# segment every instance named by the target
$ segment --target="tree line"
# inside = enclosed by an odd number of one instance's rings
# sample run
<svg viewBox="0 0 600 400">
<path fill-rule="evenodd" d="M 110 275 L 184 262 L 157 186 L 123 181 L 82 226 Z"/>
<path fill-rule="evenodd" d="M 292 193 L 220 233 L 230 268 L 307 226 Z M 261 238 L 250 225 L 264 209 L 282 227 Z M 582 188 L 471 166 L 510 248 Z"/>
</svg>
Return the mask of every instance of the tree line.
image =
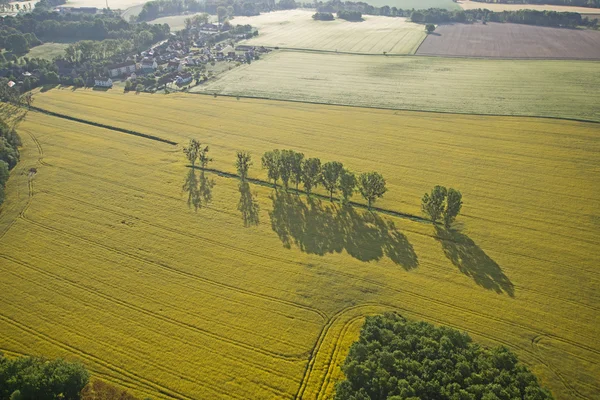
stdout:
<svg viewBox="0 0 600 400">
<path fill-rule="evenodd" d="M 10 171 L 16 166 L 20 158 L 20 154 L 18 148 L 21 144 L 21 141 L 18 135 L 13 128 L 9 127 L 4 121 L 0 120 L 0 206 L 4 202 L 5 196 L 5 189 L 9 176 Z"/>
<path fill-rule="evenodd" d="M 92 40 L 121 39 L 130 40 L 136 43 L 143 41 L 151 43 L 166 39 L 171 31 L 167 24 L 132 24 L 122 19 L 118 13 L 106 11 L 102 14 L 92 15 L 72 13 L 62 14 L 45 9 L 36 8 L 33 12 L 0 18 L 0 47 L 16 48 L 16 53 L 25 53 L 31 46 L 39 44 L 39 38 L 46 41 L 77 40 Z"/>
<path fill-rule="evenodd" d="M 286 192 L 289 188 L 290 184 L 294 185 L 296 192 L 300 192 L 300 184 L 306 194 L 310 196 L 317 187 L 322 186 L 329 195 L 329 199 L 333 202 L 335 194 L 340 193 L 340 201 L 345 205 L 357 191 L 366 201 L 370 210 L 373 203 L 387 192 L 386 182 L 382 175 L 376 172 L 361 173 L 358 176 L 345 167 L 341 162 L 331 161 L 323 164 L 319 158 L 306 158 L 303 153 L 292 150 L 285 150 L 276 149 L 265 152 L 261 158 L 261 166 L 267 173 L 268 180 L 272 181 L 273 187 L 277 188 L 279 184 Z M 446 227 L 450 227 L 460 212 L 463 204 L 461 192 L 455 189 L 437 185 L 429 193 L 425 193 L 421 201 L 422 212 L 434 223 L 442 221 Z M 208 157 L 209 147 L 202 145 L 197 139 L 191 139 L 183 149 L 184 154 L 194 168 L 198 161 L 201 168 L 205 169 L 212 158 Z M 252 155 L 246 151 L 237 151 L 234 165 L 238 175 L 242 182 L 246 182 L 250 168 L 253 164 Z"/>
<path fill-rule="evenodd" d="M 281 180 L 281 185 L 286 191 L 290 183 L 294 184 L 297 192 L 301 183 L 305 191 L 309 196 L 320 184 L 329 193 L 330 201 L 334 199 L 334 194 L 340 192 L 342 203 L 348 203 L 356 191 L 367 201 L 369 210 L 376 200 L 384 195 L 387 190 L 385 180 L 382 175 L 377 172 L 369 172 L 356 175 L 348 169 L 340 162 L 332 161 L 321 164 L 320 158 L 305 158 L 304 154 L 291 150 L 282 150 L 276 149 L 264 153 L 261 159 L 262 168 L 266 170 L 269 180 L 273 181 L 274 188 Z"/>
<path fill-rule="evenodd" d="M 572 6 L 585 7 L 600 8 L 600 0 L 472 0 L 474 1 L 483 3 L 506 4 L 528 4 L 551 5 L 557 5 Z"/>
<path fill-rule="evenodd" d="M 453 11 L 441 9 L 431 9 L 427 10 L 420 10 L 412 12 L 410 16 L 411 21 L 418 23 L 464 23 L 476 21 L 507 23 L 514 23 L 543 26 L 562 27 L 594 26 L 598 23 L 596 19 L 591 20 L 583 17 L 580 13 L 548 11 L 526 10 L 495 12 L 480 9 L 474 10 L 467 10 Z"/>
<path fill-rule="evenodd" d="M 362 12 L 353 10 L 339 10 L 337 13 L 338 18 L 350 21 L 355 21 L 355 22 L 363 20 L 362 16 Z"/>
</svg>

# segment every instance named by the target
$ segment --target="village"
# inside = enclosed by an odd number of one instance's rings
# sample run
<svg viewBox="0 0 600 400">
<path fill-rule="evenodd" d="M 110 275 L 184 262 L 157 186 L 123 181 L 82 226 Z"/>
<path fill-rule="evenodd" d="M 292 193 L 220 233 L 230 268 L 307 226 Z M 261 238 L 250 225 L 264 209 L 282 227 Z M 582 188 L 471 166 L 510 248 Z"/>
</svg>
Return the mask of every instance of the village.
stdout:
<svg viewBox="0 0 600 400">
<path fill-rule="evenodd" d="M 232 26 L 228 24 L 215 25 L 209 22 L 177 33 L 172 33 L 170 38 L 155 45 L 144 51 L 128 57 L 124 62 L 108 65 L 102 75 L 96 78 L 94 86 L 98 88 L 111 88 L 118 83 L 123 84 L 126 91 L 130 90 L 154 92 L 160 90 L 187 90 L 195 80 L 195 85 L 203 83 L 220 73 L 259 59 L 261 54 L 267 53 L 271 49 L 236 44 L 259 33 L 250 26 Z"/>
</svg>

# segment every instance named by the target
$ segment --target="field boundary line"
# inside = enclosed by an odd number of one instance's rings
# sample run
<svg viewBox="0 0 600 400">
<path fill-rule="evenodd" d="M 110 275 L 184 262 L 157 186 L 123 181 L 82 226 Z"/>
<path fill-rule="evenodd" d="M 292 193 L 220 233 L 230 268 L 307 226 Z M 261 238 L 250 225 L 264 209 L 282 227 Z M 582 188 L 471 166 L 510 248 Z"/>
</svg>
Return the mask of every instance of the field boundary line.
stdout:
<svg viewBox="0 0 600 400">
<path fill-rule="evenodd" d="M 435 223 L 429 219 L 412 214 L 372 206 L 371 210 L 396 217 L 410 220 L 416 222 L 432 224 L 438 224 L 440 223 Z M 232 173 L 210 168 L 206 168 L 190 165 L 185 166 L 191 169 L 209 172 L 225 178 L 240 179 L 239 175 Z M 246 178 L 247 182 L 257 185 L 278 190 L 283 189 L 282 185 L 275 185 L 263 180 L 255 178 Z M 301 189 L 288 188 L 287 193 L 300 195 L 301 194 L 308 195 L 308 193 Z M 360 209 L 368 209 L 367 205 L 353 201 L 349 201 L 347 204 Z M 321 200 L 330 200 L 329 196 L 312 192 L 310 196 L 315 197 Z M 340 198 L 336 197 L 332 197 L 334 202 L 341 202 Z"/>
<path fill-rule="evenodd" d="M 363 105 L 357 105 L 332 102 L 288 99 L 275 98 L 263 96 L 259 96 L 238 94 L 225 94 L 207 90 L 204 92 L 180 92 L 186 94 L 207 96 L 214 97 L 215 93 L 218 97 L 241 98 L 255 100 L 264 100 L 276 102 L 284 102 L 304 104 L 332 106 L 339 107 L 359 108 L 388 111 L 400 111 L 451 115 L 470 116 L 493 117 L 528 118 L 559 120 L 584 123 L 600 124 L 600 119 L 596 120 L 589 120 L 580 118 L 551 116 L 533 115 L 499 114 L 488 113 L 490 114 L 467 112 L 431 110 L 421 109 L 399 108 Z M 220 78 L 216 78 L 215 82 Z"/>
<path fill-rule="evenodd" d="M 156 136 L 135 131 L 127 129 L 121 128 L 116 127 L 71 116 L 47 110 L 42 108 L 31 106 L 31 110 L 35 111 L 52 116 L 97 127 L 115 131 L 156 141 L 176 146 L 178 143 L 173 141 Z"/>
</svg>

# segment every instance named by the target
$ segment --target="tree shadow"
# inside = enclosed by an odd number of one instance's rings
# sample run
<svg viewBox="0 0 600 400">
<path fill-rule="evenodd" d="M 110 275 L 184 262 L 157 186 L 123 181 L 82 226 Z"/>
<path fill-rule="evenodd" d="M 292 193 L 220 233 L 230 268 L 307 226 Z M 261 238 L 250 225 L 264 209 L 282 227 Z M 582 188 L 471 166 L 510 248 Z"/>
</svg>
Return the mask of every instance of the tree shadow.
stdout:
<svg viewBox="0 0 600 400">
<path fill-rule="evenodd" d="M 322 202 L 318 199 L 309 198 L 306 203 L 298 196 L 277 190 L 271 197 L 273 205 L 273 211 L 269 212 L 272 228 L 277 234 L 285 247 L 290 248 L 294 245 L 304 252 L 310 254 L 323 255 L 345 251 L 354 258 L 364 262 L 379 260 L 385 257 L 390 258 L 395 264 L 400 265 L 406 270 L 412 270 L 418 266 L 418 258 L 412 246 L 408 241 L 405 235 L 398 231 L 393 222 L 383 220 L 379 215 L 369 212 L 357 212 L 354 208 L 347 206 L 340 207 L 332 204 Z"/>
<path fill-rule="evenodd" d="M 213 180 L 205 177 L 204 171 L 200 172 L 199 176 L 196 175 L 196 169 L 190 168 L 184 182 L 182 189 L 183 191 L 187 192 L 188 196 L 187 203 L 189 208 L 194 208 L 195 211 L 212 201 L 212 189 L 215 184 Z"/>
<path fill-rule="evenodd" d="M 514 298 L 514 285 L 510 280 L 503 272 L 499 265 L 492 259 L 472 240 L 466 235 L 459 232 L 459 231 L 436 226 L 436 240 L 441 243 L 444 252 L 447 258 L 464 274 L 470 277 L 479 285 L 489 290 L 493 290 L 499 294 L 505 293 Z"/>
<path fill-rule="evenodd" d="M 250 191 L 250 187 L 248 182 L 240 182 L 239 185 L 240 199 L 238 203 L 238 209 L 241 213 L 245 228 L 246 227 L 259 225 L 259 214 L 260 208 L 255 194 Z"/>
</svg>

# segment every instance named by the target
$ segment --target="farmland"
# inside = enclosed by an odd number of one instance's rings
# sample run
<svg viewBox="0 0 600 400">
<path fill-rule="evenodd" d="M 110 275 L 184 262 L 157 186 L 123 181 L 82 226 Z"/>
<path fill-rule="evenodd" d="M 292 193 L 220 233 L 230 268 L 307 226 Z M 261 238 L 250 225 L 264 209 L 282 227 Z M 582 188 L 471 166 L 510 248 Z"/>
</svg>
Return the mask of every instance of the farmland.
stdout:
<svg viewBox="0 0 600 400">
<path fill-rule="evenodd" d="M 457 4 L 450 0 L 370 0 L 365 3 L 378 7 L 386 6 L 409 10 L 412 9 L 424 9 L 433 8 L 454 9 L 458 8 Z"/>
<path fill-rule="evenodd" d="M 311 18 L 313 11 L 299 10 L 266 13 L 255 17 L 237 17 L 231 22 L 242 25 L 249 24 L 258 29 L 260 35 L 242 43 L 255 46 L 265 46 L 285 48 L 318 50 L 372 54 L 381 54 L 385 52 L 392 54 L 413 54 L 426 36 L 423 26 L 409 22 L 404 18 L 393 18 L 374 16 L 364 16 L 364 22 L 351 22 L 340 19 L 332 21 L 316 21 Z"/>
<path fill-rule="evenodd" d="M 256 159 L 250 177 L 266 179 L 257 164 L 260 153 L 275 148 L 289 148 L 326 160 L 338 160 L 357 172 L 377 170 L 387 178 L 389 191 L 378 206 L 418 215 L 420 197 L 436 183 L 461 189 L 466 203 L 456 232 L 437 231 L 431 224 L 314 201 L 254 184 L 247 190 L 234 179 L 209 172 L 195 172 L 185 166 L 180 145 L 176 146 L 32 112 L 19 128 L 25 142 L 24 158 L 9 183 L 13 186 L 0 216 L 1 269 L 0 348 L 13 354 L 34 353 L 80 359 L 98 376 L 128 388 L 138 395 L 165 398 L 328 398 L 347 345 L 355 339 L 363 316 L 392 308 L 407 316 L 463 329 L 483 344 L 510 346 L 560 399 L 593 398 L 600 389 L 598 310 L 600 306 L 598 266 L 600 188 L 597 178 L 600 153 L 597 124 L 541 119 L 434 114 L 189 95 L 144 95 L 54 89 L 37 95 L 36 106 L 106 124 L 154 135 L 183 144 L 191 136 L 211 145 L 212 168 L 232 173 L 235 150 L 249 150 Z M 204 187 L 199 209 L 187 205 L 192 181 Z M 29 182 L 26 171 L 36 165 L 38 173 Z"/>
<path fill-rule="evenodd" d="M 597 106 L 600 101 L 600 93 L 596 89 L 600 83 L 600 62 L 580 61 L 449 59 L 434 57 L 392 57 L 310 53 L 286 51 L 272 53 L 260 61 L 232 70 L 211 83 L 193 89 L 202 92 L 326 103 L 406 109 L 485 114 L 549 116 L 600 121 L 600 112 Z M 546 82 L 552 82 L 551 88 Z"/>
<path fill-rule="evenodd" d="M 466 0 L 460 0 L 456 3 L 462 8 L 466 10 L 473 9 L 487 9 L 495 12 L 510 11 L 515 11 L 525 9 L 529 9 L 542 11 L 546 10 L 550 11 L 565 12 L 574 12 L 582 14 L 595 14 L 600 13 L 600 9 L 596 8 L 571 6 L 566 6 L 542 4 L 507 4 L 485 3 Z"/>
<path fill-rule="evenodd" d="M 472 57 L 565 59 L 600 59 L 600 31 L 565 29 L 506 23 L 488 23 L 484 24 L 464 24 L 442 25 L 437 28 L 434 35 L 429 35 L 419 48 L 417 55 L 426 55 Z"/>
</svg>

